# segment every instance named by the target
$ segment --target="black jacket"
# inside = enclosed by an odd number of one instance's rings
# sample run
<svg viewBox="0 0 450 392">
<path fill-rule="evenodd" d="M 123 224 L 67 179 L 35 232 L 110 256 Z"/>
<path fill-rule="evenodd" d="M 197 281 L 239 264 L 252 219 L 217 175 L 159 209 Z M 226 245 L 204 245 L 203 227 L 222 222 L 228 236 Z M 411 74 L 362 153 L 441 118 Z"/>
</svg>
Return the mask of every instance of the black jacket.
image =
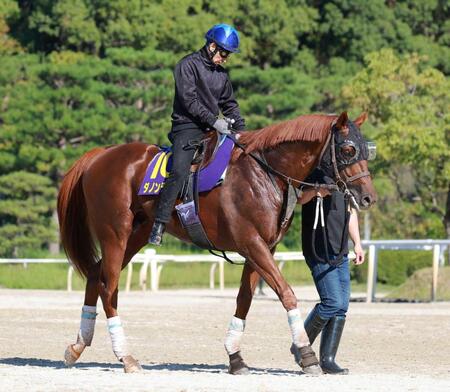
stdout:
<svg viewBox="0 0 450 392">
<path fill-rule="evenodd" d="M 323 207 L 328 249 L 328 254 L 336 256 L 340 253 L 344 254 L 348 254 L 348 240 L 349 236 L 348 225 L 350 214 L 348 210 L 348 202 L 342 192 L 333 192 L 333 194 L 323 198 Z M 317 226 L 315 238 L 315 244 L 312 243 L 312 234 L 316 211 L 316 196 L 310 201 L 302 206 L 302 248 L 305 258 L 312 260 L 314 257 L 312 247 L 314 246 L 317 253 L 320 257 L 325 257 L 325 243 L 319 218 Z M 307 178 L 307 182 L 330 183 L 330 180 L 321 170 L 317 169 Z"/>
<path fill-rule="evenodd" d="M 232 86 L 227 73 L 223 67 L 214 64 L 208 56 L 207 48 L 203 47 L 200 51 L 187 55 L 177 64 L 174 71 L 175 85 L 175 93 L 172 117 L 172 133 L 184 129 L 198 128 L 204 130 L 211 128 L 216 120 L 220 110 L 224 116 L 236 120 L 232 128 L 239 131 L 245 129 L 245 122 L 241 116 L 238 104 L 234 97 Z"/>
</svg>

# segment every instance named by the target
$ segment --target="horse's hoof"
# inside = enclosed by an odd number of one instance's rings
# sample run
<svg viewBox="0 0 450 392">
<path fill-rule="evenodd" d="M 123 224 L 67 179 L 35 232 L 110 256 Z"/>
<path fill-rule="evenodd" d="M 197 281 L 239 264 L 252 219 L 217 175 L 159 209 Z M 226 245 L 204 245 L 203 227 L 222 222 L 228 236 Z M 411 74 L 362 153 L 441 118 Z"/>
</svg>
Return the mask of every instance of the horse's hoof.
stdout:
<svg viewBox="0 0 450 392">
<path fill-rule="evenodd" d="M 141 372 L 142 368 L 138 361 L 131 356 L 132 355 L 127 355 L 121 359 L 124 365 L 124 372 L 127 373 L 134 373 Z"/>
<path fill-rule="evenodd" d="M 321 375 L 324 373 L 319 365 L 312 365 L 307 367 L 302 368 L 302 371 L 306 374 L 316 376 Z"/>
<path fill-rule="evenodd" d="M 300 347 L 298 349 L 298 356 L 300 359 L 300 366 L 302 367 L 302 371 L 306 374 L 313 375 L 319 375 L 323 374 L 323 373 L 316 356 L 310 345 L 306 346 Z M 292 353 L 292 348 L 291 351 Z"/>
<path fill-rule="evenodd" d="M 240 351 L 229 356 L 230 362 L 230 364 L 228 369 L 228 373 L 234 375 L 246 375 L 250 373 L 248 366 L 246 364 L 240 354 Z"/>
<path fill-rule="evenodd" d="M 64 364 L 68 367 L 70 367 L 74 365 L 81 355 L 81 352 L 77 352 L 74 348 L 74 345 L 69 345 L 66 349 L 64 355 Z"/>
<path fill-rule="evenodd" d="M 248 367 L 244 364 L 245 366 L 237 370 L 232 369 L 230 365 L 228 372 L 233 375 L 248 375 L 250 372 Z"/>
</svg>

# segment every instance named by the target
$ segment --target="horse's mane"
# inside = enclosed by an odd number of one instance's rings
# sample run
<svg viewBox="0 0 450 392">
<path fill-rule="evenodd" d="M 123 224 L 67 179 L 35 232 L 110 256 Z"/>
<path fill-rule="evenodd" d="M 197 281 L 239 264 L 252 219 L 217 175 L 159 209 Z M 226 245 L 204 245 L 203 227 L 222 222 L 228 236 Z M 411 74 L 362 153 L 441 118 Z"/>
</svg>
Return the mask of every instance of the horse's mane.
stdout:
<svg viewBox="0 0 450 392">
<path fill-rule="evenodd" d="M 339 116 L 336 115 L 316 114 L 310 115 L 303 115 L 294 119 L 289 120 L 271 125 L 256 131 L 248 132 L 242 132 L 238 140 L 245 145 L 247 153 L 257 150 L 263 150 L 273 148 L 281 143 L 288 142 L 304 141 L 311 142 L 321 142 L 325 140 L 334 120 Z"/>
</svg>

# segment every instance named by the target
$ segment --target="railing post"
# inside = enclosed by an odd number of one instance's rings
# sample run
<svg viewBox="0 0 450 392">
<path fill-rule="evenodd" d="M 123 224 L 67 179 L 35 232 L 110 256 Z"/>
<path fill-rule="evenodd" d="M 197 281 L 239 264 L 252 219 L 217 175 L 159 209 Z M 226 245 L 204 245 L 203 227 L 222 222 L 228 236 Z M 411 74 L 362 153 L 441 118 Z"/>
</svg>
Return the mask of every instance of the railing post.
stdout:
<svg viewBox="0 0 450 392">
<path fill-rule="evenodd" d="M 149 261 L 146 259 L 145 259 L 140 270 L 139 277 L 139 284 L 142 290 L 142 291 L 146 291 L 147 277 L 148 273 L 148 269 Z"/>
<path fill-rule="evenodd" d="M 158 291 L 158 274 L 157 261 L 155 257 L 156 251 L 153 249 L 149 249 L 145 251 L 145 253 L 149 260 L 148 259 L 150 266 L 150 288 L 152 292 L 154 292 Z"/>
<path fill-rule="evenodd" d="M 210 269 L 210 282 L 209 287 L 210 289 L 214 289 L 215 285 L 215 272 L 218 263 L 214 262 L 213 262 Z"/>
<path fill-rule="evenodd" d="M 72 285 L 73 269 L 72 265 L 69 264 L 67 278 L 67 291 L 70 292 L 72 291 Z"/>
<path fill-rule="evenodd" d="M 219 282 L 220 286 L 219 286 L 221 291 L 225 290 L 224 289 L 224 260 L 220 260 L 222 261 L 219 261 Z"/>
<path fill-rule="evenodd" d="M 369 245 L 368 267 L 367 286 L 366 303 L 372 303 L 375 298 L 375 289 L 377 276 L 376 265 L 376 249 L 375 245 Z"/>
<path fill-rule="evenodd" d="M 129 292 L 131 287 L 132 276 L 133 270 L 133 263 L 131 259 L 128 265 L 127 274 L 127 276 L 125 288 L 125 292 Z"/>
<path fill-rule="evenodd" d="M 439 260 L 440 256 L 440 245 L 434 245 L 433 248 L 433 267 L 432 278 L 431 297 L 431 301 L 436 301 L 437 288 L 438 280 Z"/>
</svg>

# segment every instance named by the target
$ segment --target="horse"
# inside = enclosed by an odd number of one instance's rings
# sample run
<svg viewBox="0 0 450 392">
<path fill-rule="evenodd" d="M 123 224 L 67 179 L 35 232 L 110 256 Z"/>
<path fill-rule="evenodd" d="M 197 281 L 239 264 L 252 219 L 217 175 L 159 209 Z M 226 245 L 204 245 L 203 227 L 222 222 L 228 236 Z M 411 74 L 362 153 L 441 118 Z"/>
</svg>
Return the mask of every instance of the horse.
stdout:
<svg viewBox="0 0 450 392">
<path fill-rule="evenodd" d="M 317 374 L 320 370 L 317 359 L 310 345 L 297 304 L 297 298 L 278 268 L 273 257 L 276 247 L 292 222 L 292 215 L 286 224 L 280 224 L 280 217 L 288 186 L 302 187 L 306 178 L 323 160 L 325 155 L 334 157 L 331 175 L 338 185 L 350 191 L 356 202 L 363 208 L 368 208 L 376 201 L 376 195 L 365 158 L 336 166 L 336 157 L 354 154 L 351 143 L 336 144 L 335 139 L 345 140 L 350 137 L 351 130 L 363 141 L 359 129 L 367 116 L 364 112 L 353 122 L 344 111 L 339 115 L 319 114 L 305 115 L 265 127 L 256 131 L 243 131 L 237 134 L 240 146 L 233 149 L 225 180 L 221 185 L 199 196 L 199 215 L 208 238 L 217 249 L 237 252 L 245 258 L 241 281 L 236 303 L 236 310 L 226 336 L 225 347 L 229 356 L 229 374 L 248 374 L 248 368 L 241 355 L 239 345 L 254 292 L 260 277 L 273 289 L 287 312 L 293 342 L 301 351 L 303 372 Z M 95 148 L 87 152 L 73 164 L 64 177 L 59 190 L 57 206 L 62 244 L 71 263 L 87 281 L 80 325 L 76 343 L 68 346 L 64 355 L 66 365 L 71 366 L 76 362 L 86 347 L 91 345 L 95 324 L 97 299 L 101 297 L 115 356 L 123 364 L 125 372 L 136 372 L 143 369 L 127 348 L 125 335 L 117 309 L 119 275 L 138 251 L 145 246 L 153 223 L 157 196 L 138 196 L 138 190 L 149 162 L 159 150 L 159 146 L 136 142 Z M 168 232 L 183 241 L 191 241 L 174 211 L 166 228 Z"/>
</svg>

